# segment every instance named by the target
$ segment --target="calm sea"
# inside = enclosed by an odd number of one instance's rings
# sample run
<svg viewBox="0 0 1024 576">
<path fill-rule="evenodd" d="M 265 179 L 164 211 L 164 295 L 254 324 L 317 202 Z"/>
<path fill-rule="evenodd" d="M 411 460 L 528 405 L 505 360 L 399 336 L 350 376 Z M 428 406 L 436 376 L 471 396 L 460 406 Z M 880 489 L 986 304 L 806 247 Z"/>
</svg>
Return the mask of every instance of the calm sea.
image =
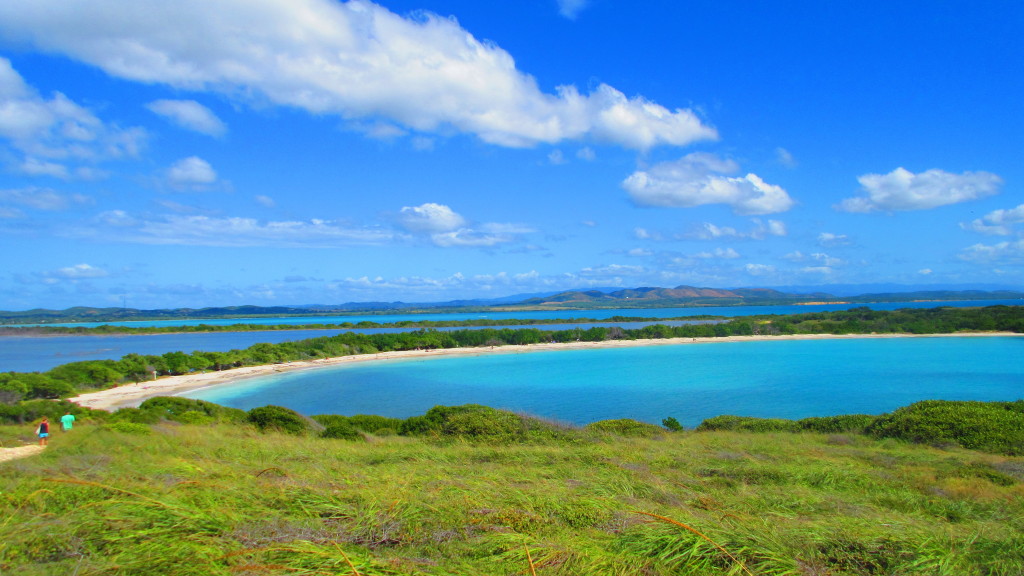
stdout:
<svg viewBox="0 0 1024 576">
<path fill-rule="evenodd" d="M 1016 400 L 1024 397 L 1024 337 L 944 337 L 940 338 L 894 338 L 687 344 L 614 349 L 553 351 L 382 361 L 285 373 L 197 391 L 186 396 L 244 409 L 270 404 L 283 405 L 305 414 L 373 414 L 403 418 L 420 414 L 436 405 L 483 404 L 577 424 L 615 418 L 632 418 L 656 424 L 669 415 L 692 427 L 707 418 L 723 414 L 789 418 L 859 413 L 880 414 L 922 399 L 977 400 Z"/>
</svg>

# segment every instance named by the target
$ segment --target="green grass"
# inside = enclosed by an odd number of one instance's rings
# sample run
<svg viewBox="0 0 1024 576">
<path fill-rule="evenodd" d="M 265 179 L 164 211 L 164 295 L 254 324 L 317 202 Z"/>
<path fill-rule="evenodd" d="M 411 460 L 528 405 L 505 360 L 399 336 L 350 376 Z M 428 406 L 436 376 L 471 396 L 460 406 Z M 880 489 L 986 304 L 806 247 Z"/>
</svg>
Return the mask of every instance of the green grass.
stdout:
<svg viewBox="0 0 1024 576">
<path fill-rule="evenodd" d="M 0 465 L 0 574 L 198 574 L 430 574 L 809 575 L 894 574 L 1007 575 L 1024 573 L 1024 462 L 1022 458 L 913 445 L 855 435 L 717 432 L 668 433 L 652 437 L 620 437 L 579 431 L 575 441 L 560 439 L 528 443 L 445 441 L 389 436 L 358 442 L 258 432 L 247 424 L 184 425 L 163 422 L 144 435 L 94 424 L 56 435 L 45 454 Z M 0 438 L 15 440 L 24 430 L 0 426 Z"/>
</svg>

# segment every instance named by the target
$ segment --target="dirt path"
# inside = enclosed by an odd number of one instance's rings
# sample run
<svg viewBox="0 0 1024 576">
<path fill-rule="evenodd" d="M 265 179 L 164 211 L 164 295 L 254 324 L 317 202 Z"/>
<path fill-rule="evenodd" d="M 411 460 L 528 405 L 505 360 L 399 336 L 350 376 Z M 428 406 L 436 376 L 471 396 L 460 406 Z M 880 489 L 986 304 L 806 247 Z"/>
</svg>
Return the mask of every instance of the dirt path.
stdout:
<svg viewBox="0 0 1024 576">
<path fill-rule="evenodd" d="M 0 462 L 2 462 L 30 456 L 39 453 L 44 450 L 45 446 L 33 445 L 25 445 L 25 446 L 10 448 L 0 448 Z"/>
</svg>

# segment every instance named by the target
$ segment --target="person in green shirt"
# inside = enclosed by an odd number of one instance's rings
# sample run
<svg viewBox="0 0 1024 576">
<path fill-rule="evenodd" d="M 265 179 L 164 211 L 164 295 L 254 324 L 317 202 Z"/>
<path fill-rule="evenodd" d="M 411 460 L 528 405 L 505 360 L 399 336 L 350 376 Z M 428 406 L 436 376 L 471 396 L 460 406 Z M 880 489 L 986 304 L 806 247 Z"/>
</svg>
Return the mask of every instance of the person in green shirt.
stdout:
<svg viewBox="0 0 1024 576">
<path fill-rule="evenodd" d="M 63 430 L 65 432 L 69 431 L 73 428 L 73 424 L 75 420 L 75 416 L 68 412 L 60 418 L 60 422 Z"/>
</svg>

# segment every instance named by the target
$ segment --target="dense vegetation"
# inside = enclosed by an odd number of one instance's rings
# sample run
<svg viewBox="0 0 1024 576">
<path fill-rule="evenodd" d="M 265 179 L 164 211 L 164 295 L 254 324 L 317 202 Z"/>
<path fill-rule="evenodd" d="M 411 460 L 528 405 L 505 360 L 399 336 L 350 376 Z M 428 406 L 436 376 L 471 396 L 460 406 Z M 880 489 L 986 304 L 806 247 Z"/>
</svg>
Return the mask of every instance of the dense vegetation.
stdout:
<svg viewBox="0 0 1024 576">
<path fill-rule="evenodd" d="M 0 403 L 14 403 L 22 399 L 57 399 L 92 389 L 101 389 L 124 383 L 145 381 L 155 377 L 209 370 L 218 371 L 238 367 L 401 350 L 496 346 L 549 342 L 600 341 L 615 339 L 644 339 L 714 337 L 749 335 L 896 333 L 927 334 L 985 331 L 1024 332 L 1024 307 L 993 306 L 981 308 L 944 308 L 880 311 L 863 308 L 828 313 L 742 317 L 719 323 L 670 326 L 658 324 L 636 329 L 604 326 L 547 331 L 534 328 L 490 328 L 444 331 L 426 329 L 399 333 L 364 334 L 346 333 L 278 344 L 260 343 L 241 350 L 222 352 L 169 352 L 159 356 L 130 354 L 118 360 L 100 360 L 69 363 L 42 373 L 0 373 Z"/>
<path fill-rule="evenodd" d="M 461 320 L 409 320 L 387 323 L 380 323 L 368 320 L 357 322 L 295 324 L 248 324 L 244 323 L 224 325 L 205 324 L 132 327 L 106 324 L 92 327 L 76 326 L 0 326 L 0 335 L 22 336 L 27 335 L 64 335 L 154 334 L 273 331 L 318 330 L 341 330 L 400 329 L 421 328 L 425 329 L 440 328 L 506 326 L 529 326 L 533 325 L 615 323 L 630 322 L 671 321 L 703 322 L 721 320 L 721 316 L 698 315 L 694 316 L 658 318 L 643 317 L 615 316 L 605 319 L 582 318 L 564 319 L 493 319 L 485 318 Z"/>
<path fill-rule="evenodd" d="M 1024 458 L 962 449 L 990 417 L 999 420 L 985 435 L 1003 428 L 1023 429 L 1024 403 L 921 402 L 879 418 L 860 416 L 800 420 L 796 427 L 777 421 L 760 426 L 734 418 L 694 431 L 673 432 L 626 419 L 573 428 L 481 406 L 440 406 L 410 419 L 324 415 L 306 419 L 278 406 L 244 412 L 181 398 L 153 398 L 139 407 L 110 414 L 85 412 L 72 434 L 56 434 L 45 454 L 0 465 L 0 574 L 220 575 L 245 574 L 585 575 L 903 575 L 1010 576 L 1024 571 Z M 6 446 L 25 440 L 30 426 L 0 427 L 0 443 Z M 960 422 L 920 446 L 903 442 L 951 420 Z"/>
</svg>

